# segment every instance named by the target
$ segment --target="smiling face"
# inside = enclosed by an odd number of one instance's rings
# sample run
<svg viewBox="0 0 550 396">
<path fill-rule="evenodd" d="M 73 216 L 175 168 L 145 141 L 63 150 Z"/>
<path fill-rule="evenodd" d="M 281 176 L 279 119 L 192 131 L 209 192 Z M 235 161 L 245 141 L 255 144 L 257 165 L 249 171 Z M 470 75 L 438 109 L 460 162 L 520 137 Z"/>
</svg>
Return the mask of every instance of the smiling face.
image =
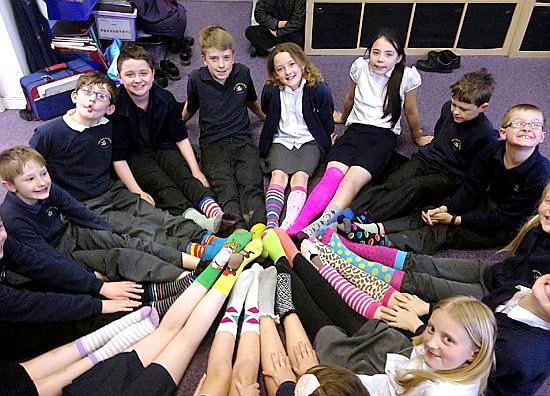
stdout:
<svg viewBox="0 0 550 396">
<path fill-rule="evenodd" d="M 526 110 L 514 110 L 510 116 L 509 121 L 507 126 L 500 129 L 499 133 L 502 140 L 506 140 L 508 145 L 512 145 L 518 148 L 532 148 L 543 142 L 546 134 L 542 128 L 544 121 L 543 115 L 540 111 L 524 109 Z M 541 129 L 531 126 L 533 125 L 537 125 L 541 126 Z M 514 124 L 518 125 L 522 123 L 526 124 L 522 126 L 514 126 Z"/>
<path fill-rule="evenodd" d="M 550 189 L 547 189 L 548 191 L 539 205 L 538 209 L 538 213 L 542 229 L 547 233 L 550 234 Z"/>
<path fill-rule="evenodd" d="M 301 85 L 304 67 L 296 62 L 294 60 L 288 52 L 280 52 L 274 56 L 273 61 L 274 65 L 274 77 L 282 84 L 289 87 L 293 90 L 296 90 Z"/>
<path fill-rule="evenodd" d="M 466 330 L 455 321 L 442 309 L 436 309 L 431 316 L 427 327 L 423 334 L 423 343 L 425 350 L 424 362 L 434 370 L 451 370 L 460 367 L 466 363 L 471 362 L 475 355 L 475 351 L 471 340 Z"/>
<path fill-rule="evenodd" d="M 370 60 L 369 65 L 371 69 L 375 74 L 382 75 L 391 70 L 395 65 L 401 61 L 402 57 L 397 51 L 390 41 L 384 37 L 379 37 L 373 44 L 369 51 L 369 58 Z"/>
<path fill-rule="evenodd" d="M 135 97 L 141 99 L 144 97 L 148 97 L 150 89 L 152 88 L 154 80 L 154 72 L 146 60 L 138 59 L 125 59 L 120 66 L 119 75 L 120 82 L 124 87 L 131 97 Z"/>
<path fill-rule="evenodd" d="M 87 126 L 94 126 L 106 114 L 108 115 L 114 113 L 114 105 L 110 104 L 111 97 L 106 87 L 102 85 L 87 85 L 71 93 L 71 98 L 75 106 L 75 111 L 71 116 L 76 123 Z"/>
<path fill-rule="evenodd" d="M 230 49 L 222 50 L 211 47 L 206 50 L 202 57 L 203 63 L 208 69 L 213 79 L 223 85 L 230 74 L 232 70 L 234 62 L 234 51 Z"/>
<path fill-rule="evenodd" d="M 23 168 L 22 174 L 15 177 L 12 182 L 4 181 L 2 183 L 9 191 L 14 193 L 24 202 L 31 205 L 35 204 L 39 200 L 48 199 L 51 186 L 51 180 L 46 167 L 33 161 L 29 161 Z"/>
</svg>

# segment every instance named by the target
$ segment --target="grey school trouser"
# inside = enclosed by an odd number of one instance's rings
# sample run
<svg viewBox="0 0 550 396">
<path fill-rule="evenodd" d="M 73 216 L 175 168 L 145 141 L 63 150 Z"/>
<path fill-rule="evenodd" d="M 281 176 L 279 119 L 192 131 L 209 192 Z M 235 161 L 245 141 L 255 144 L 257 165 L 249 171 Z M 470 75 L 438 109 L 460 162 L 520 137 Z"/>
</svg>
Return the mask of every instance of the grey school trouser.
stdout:
<svg viewBox="0 0 550 396">
<path fill-rule="evenodd" d="M 119 235 L 103 230 L 96 230 L 69 224 L 56 248 L 59 252 L 105 275 L 111 280 L 123 280 L 160 282 L 174 280 L 183 272 L 181 254 L 177 249 L 151 241 L 143 241 L 137 238 L 132 238 L 127 235 Z"/>
<path fill-rule="evenodd" d="M 409 254 L 404 267 L 406 273 L 403 279 L 400 291 L 416 295 L 427 302 L 437 302 L 441 299 L 458 295 L 468 295 L 480 299 L 489 293 L 484 281 L 484 273 L 491 265 L 478 260 L 471 259 L 437 258 L 431 256 L 415 254 Z"/>
<path fill-rule="evenodd" d="M 146 241 L 154 241 L 184 251 L 188 243 L 205 232 L 192 221 L 179 216 L 174 216 L 149 204 L 138 196 L 125 188 L 119 180 L 107 191 L 101 195 L 83 202 L 88 207 L 103 217 L 113 228 L 113 232 L 120 235 L 125 234 Z"/>
</svg>

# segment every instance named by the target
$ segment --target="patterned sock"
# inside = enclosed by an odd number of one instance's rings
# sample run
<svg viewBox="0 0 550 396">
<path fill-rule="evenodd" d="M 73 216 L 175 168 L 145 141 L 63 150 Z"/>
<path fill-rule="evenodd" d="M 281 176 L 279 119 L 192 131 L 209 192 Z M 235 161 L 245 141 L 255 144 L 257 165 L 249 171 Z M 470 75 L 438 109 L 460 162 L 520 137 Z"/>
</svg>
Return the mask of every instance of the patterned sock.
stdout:
<svg viewBox="0 0 550 396">
<path fill-rule="evenodd" d="M 234 253 L 240 252 L 247 244 L 251 241 L 252 235 L 249 231 L 243 230 L 239 230 L 232 233 L 227 239 L 223 247 L 230 247 Z"/>
<path fill-rule="evenodd" d="M 233 270 L 228 267 L 224 270 L 219 278 L 216 283 L 211 287 L 218 290 L 227 296 L 231 290 L 235 282 L 237 276 L 242 272 L 245 267 L 256 259 L 260 254 L 262 250 L 262 241 L 259 239 L 254 239 L 249 242 L 243 250 L 246 252 L 246 256 L 237 270 Z"/>
<path fill-rule="evenodd" d="M 252 235 L 252 239 L 261 238 L 262 235 L 266 228 L 266 225 L 261 223 L 258 223 L 251 227 L 250 231 Z"/>
<path fill-rule="evenodd" d="M 373 319 L 376 311 L 381 305 L 381 304 L 368 295 L 357 288 L 343 278 L 334 268 L 329 265 L 324 265 L 319 269 L 319 273 L 329 282 L 342 298 L 352 309 L 368 319 Z"/>
<path fill-rule="evenodd" d="M 206 217 L 210 218 L 218 216 L 218 215 L 223 213 L 222 209 L 221 208 L 212 196 L 206 196 L 200 201 L 199 206 L 200 211 L 206 215 Z"/>
<path fill-rule="evenodd" d="M 307 191 L 305 187 L 301 186 L 296 186 L 291 188 L 287 201 L 286 215 L 280 227 L 285 231 L 289 229 L 294 223 L 296 219 L 300 213 L 306 201 L 307 195 Z"/>
<path fill-rule="evenodd" d="M 302 255 L 307 261 L 311 262 L 312 258 L 319 255 L 319 250 L 313 240 L 308 239 L 304 239 L 301 243 L 300 247 L 300 251 Z"/>
<path fill-rule="evenodd" d="M 282 260 L 276 264 L 277 274 L 276 299 L 275 303 L 276 305 L 276 310 L 281 323 L 287 315 L 296 312 L 292 299 L 292 293 L 291 276 L 289 272 L 289 265 L 285 262 L 281 263 Z"/>
<path fill-rule="evenodd" d="M 227 305 L 224 316 L 221 320 L 216 332 L 226 331 L 229 332 L 236 337 L 239 319 L 242 311 L 244 302 L 251 285 L 254 278 L 254 271 L 250 270 L 243 271 L 243 272 L 238 278 L 229 296 Z"/>
<path fill-rule="evenodd" d="M 223 247 L 220 251 L 212 261 L 196 279 L 196 281 L 202 285 L 207 289 L 210 289 L 216 281 L 222 270 L 227 263 L 232 253 L 231 248 L 227 247 Z"/>
<path fill-rule="evenodd" d="M 362 212 L 353 219 L 353 221 L 357 223 L 362 224 L 374 223 L 375 221 L 368 210 L 368 209 Z"/>
<path fill-rule="evenodd" d="M 154 309 L 150 309 L 150 314 L 141 321 L 130 326 L 120 332 L 112 338 L 103 346 L 88 356 L 94 365 L 115 355 L 125 350 L 153 332 L 158 325 L 159 321 L 159 317 L 157 311 Z"/>
<path fill-rule="evenodd" d="M 343 244 L 350 250 L 365 259 L 374 261 L 399 270 L 403 270 L 405 261 L 408 253 L 398 249 L 381 246 L 375 246 L 357 243 L 352 242 L 343 237 L 339 237 Z M 323 243 L 327 244 L 335 232 L 331 229 L 325 232 L 322 239 Z"/>
<path fill-rule="evenodd" d="M 344 173 L 339 169 L 335 167 L 329 167 L 325 172 L 323 176 L 308 198 L 298 217 L 293 224 L 287 231 L 290 236 L 294 236 L 302 229 L 308 225 L 328 204 L 334 195 L 340 183 L 344 177 Z"/>
<path fill-rule="evenodd" d="M 202 258 L 206 261 L 211 261 L 223 247 L 226 242 L 226 238 L 218 238 L 214 240 L 211 243 L 204 246 L 204 252 Z"/>
<path fill-rule="evenodd" d="M 143 287 L 143 292 L 141 298 L 141 300 L 145 302 L 161 300 L 170 297 L 179 295 L 189 287 L 193 281 L 195 273 L 191 272 L 182 278 L 174 281 L 166 282 L 147 282 L 141 283 Z"/>
<path fill-rule="evenodd" d="M 390 242 L 383 236 L 379 234 L 373 234 L 365 231 L 359 228 L 357 224 L 353 223 L 349 223 L 350 220 L 344 219 L 344 223 L 338 224 L 337 232 L 350 241 L 357 243 L 366 244 L 376 246 L 390 246 Z M 351 230 L 348 232 L 344 231 L 347 229 Z M 345 226 L 341 225 L 344 224 Z"/>
<path fill-rule="evenodd" d="M 363 230 L 368 232 L 372 234 L 373 233 L 381 234 L 381 228 L 379 223 L 355 223 L 349 218 L 338 218 L 339 227 L 348 233 L 352 231 L 353 225 L 356 225 L 354 229 L 359 230 Z"/>
<path fill-rule="evenodd" d="M 274 183 L 271 183 L 268 187 L 265 197 L 266 209 L 266 229 L 270 229 L 279 226 L 279 221 L 280 215 L 284 206 L 285 192 L 285 187 Z"/>
<path fill-rule="evenodd" d="M 302 240 L 308 238 L 315 238 L 319 236 L 321 227 L 330 223 L 337 213 L 341 212 L 340 206 L 332 204 L 326 208 L 321 216 L 317 220 L 301 230 L 297 235 L 298 240 Z"/>
<path fill-rule="evenodd" d="M 205 246 L 210 244 L 214 241 L 220 239 L 224 239 L 217 236 L 211 232 L 206 232 L 203 237 L 200 243 L 200 244 L 205 245 Z"/>
<path fill-rule="evenodd" d="M 161 300 L 153 301 L 152 301 L 148 304 L 157 311 L 160 319 L 162 319 L 168 310 L 177 299 L 178 299 L 179 295 L 174 295 Z"/>
<path fill-rule="evenodd" d="M 259 280 L 259 308 L 261 316 L 269 316 L 275 319 L 275 296 L 277 281 L 277 271 L 274 266 L 270 266 L 261 272 Z"/>
<path fill-rule="evenodd" d="M 291 264 L 295 256 L 298 252 L 296 245 L 292 241 L 287 233 L 281 228 L 276 227 L 274 230 L 277 235 L 284 250 L 287 258 Z"/>
<path fill-rule="evenodd" d="M 275 231 L 270 229 L 266 231 L 262 239 L 264 249 L 267 250 L 269 256 L 275 264 L 281 256 L 285 256 L 285 252 L 277 235 Z"/>
<path fill-rule="evenodd" d="M 253 280 L 246 297 L 244 316 L 241 331 L 241 335 L 247 332 L 254 332 L 259 334 L 259 307 L 258 309 L 259 301 L 259 279 L 265 270 L 258 264 L 254 264 L 251 269 L 254 273 Z"/>
<path fill-rule="evenodd" d="M 75 341 L 78 350 L 81 356 L 84 357 L 101 347 L 117 334 L 126 328 L 141 321 L 151 314 L 151 307 L 145 306 L 137 310 L 128 314 L 117 320 L 109 324 L 104 326 L 97 330 L 80 338 Z"/>
<path fill-rule="evenodd" d="M 193 242 L 190 242 L 187 246 L 185 250 L 185 252 L 195 257 L 202 258 L 204 255 L 205 250 L 205 246 L 201 244 Z"/>
<path fill-rule="evenodd" d="M 218 214 L 217 216 L 210 218 L 207 217 L 195 209 L 193 208 L 189 208 L 183 213 L 183 217 L 193 221 L 202 228 L 215 233 L 219 231 L 222 220 L 223 214 Z"/>
<path fill-rule="evenodd" d="M 330 239 L 326 245 L 328 248 L 332 250 L 347 262 L 385 282 L 389 283 L 395 288 L 399 290 L 401 287 L 401 283 L 404 275 L 403 271 L 398 271 L 394 269 L 376 262 L 366 260 L 349 250 L 342 242 L 337 234 L 333 233 Z"/>
</svg>

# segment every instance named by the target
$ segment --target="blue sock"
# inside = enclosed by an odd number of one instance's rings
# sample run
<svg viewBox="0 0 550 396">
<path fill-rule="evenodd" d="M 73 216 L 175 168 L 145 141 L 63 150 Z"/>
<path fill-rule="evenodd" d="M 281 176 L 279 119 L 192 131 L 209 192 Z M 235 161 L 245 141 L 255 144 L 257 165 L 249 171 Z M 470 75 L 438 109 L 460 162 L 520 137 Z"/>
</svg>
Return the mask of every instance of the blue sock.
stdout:
<svg viewBox="0 0 550 396">
<path fill-rule="evenodd" d="M 212 242 L 208 245 L 205 246 L 205 250 L 202 259 L 206 261 L 210 261 L 213 260 L 216 255 L 221 249 L 226 241 L 226 238 L 218 238 Z"/>
<path fill-rule="evenodd" d="M 344 217 L 348 219 L 352 220 L 355 216 L 353 212 L 350 208 L 346 208 L 338 213 L 325 225 L 320 227 L 320 235 L 323 235 L 327 227 L 332 224 L 338 221 L 339 221 L 340 218 Z"/>
</svg>

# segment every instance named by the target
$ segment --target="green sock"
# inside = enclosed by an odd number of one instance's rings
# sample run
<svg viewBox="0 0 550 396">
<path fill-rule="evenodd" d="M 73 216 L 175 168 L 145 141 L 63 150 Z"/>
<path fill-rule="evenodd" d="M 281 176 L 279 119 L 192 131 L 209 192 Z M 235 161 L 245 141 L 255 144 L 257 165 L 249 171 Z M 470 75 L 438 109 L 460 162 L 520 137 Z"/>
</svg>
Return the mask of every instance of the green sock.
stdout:
<svg viewBox="0 0 550 396">
<path fill-rule="evenodd" d="M 265 231 L 266 227 L 266 225 L 262 223 L 258 223 L 251 227 L 250 231 L 252 235 L 252 239 L 259 238 L 261 238 L 262 233 Z"/>
<path fill-rule="evenodd" d="M 233 233 L 229 236 L 223 246 L 231 248 L 234 253 L 239 252 L 251 241 L 252 235 L 249 231 L 244 230 L 240 230 Z"/>
<path fill-rule="evenodd" d="M 285 252 L 277 235 L 273 229 L 266 230 L 266 232 L 263 238 L 262 238 L 264 250 L 267 250 L 269 256 L 275 264 L 282 256 L 285 256 Z"/>
</svg>

